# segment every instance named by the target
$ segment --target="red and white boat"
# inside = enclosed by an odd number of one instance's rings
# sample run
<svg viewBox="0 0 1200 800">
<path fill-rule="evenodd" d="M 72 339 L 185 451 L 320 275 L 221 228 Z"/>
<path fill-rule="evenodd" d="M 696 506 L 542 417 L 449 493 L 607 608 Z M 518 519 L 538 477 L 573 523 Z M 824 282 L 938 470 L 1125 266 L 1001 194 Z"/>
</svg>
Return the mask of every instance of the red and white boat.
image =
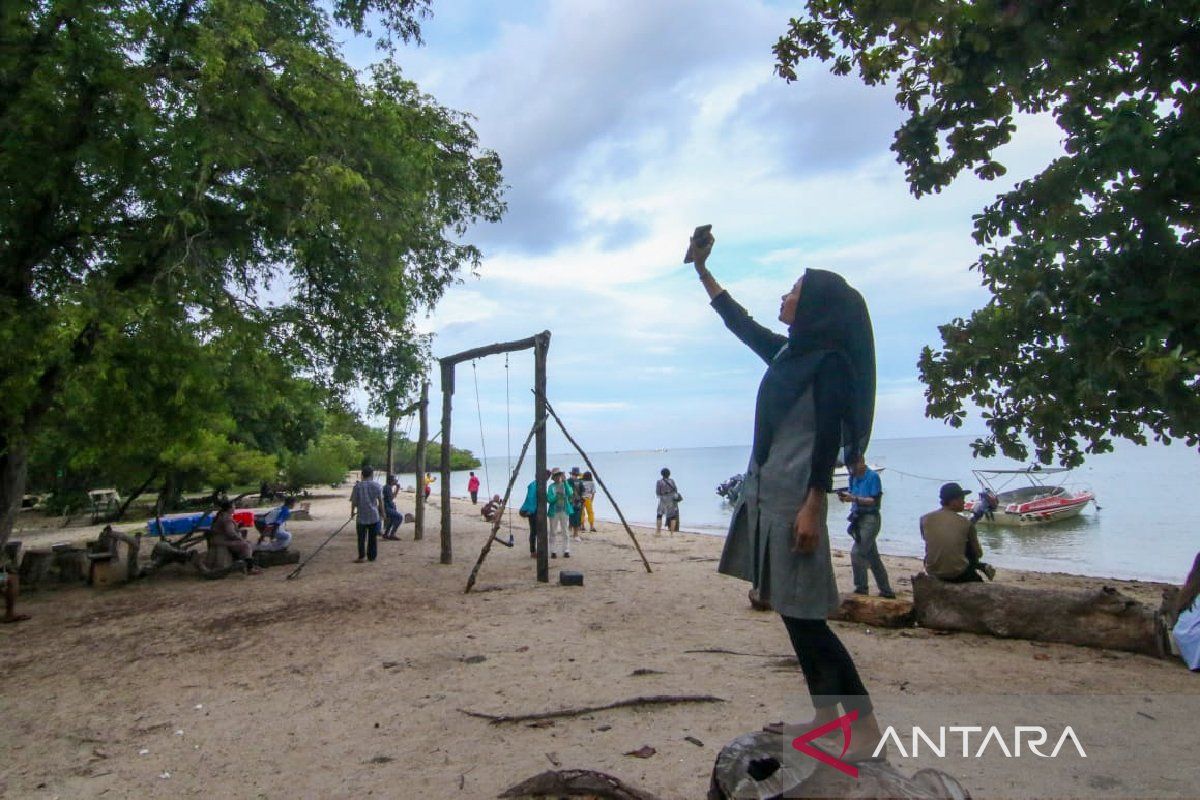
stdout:
<svg viewBox="0 0 1200 800">
<path fill-rule="evenodd" d="M 1019 526 L 1048 524 L 1079 515 L 1088 504 L 1095 501 L 1095 494 L 1087 489 L 1074 489 L 1045 480 L 1047 476 L 1068 472 L 1067 468 L 1048 468 L 1034 466 L 1026 468 L 1007 470 L 972 470 L 985 492 L 965 503 L 965 513 L 972 517 L 982 501 L 991 507 L 976 520 L 980 524 L 992 524 L 1004 526 Z M 1005 488 L 1021 476 L 1029 483 L 1014 489 Z"/>
</svg>

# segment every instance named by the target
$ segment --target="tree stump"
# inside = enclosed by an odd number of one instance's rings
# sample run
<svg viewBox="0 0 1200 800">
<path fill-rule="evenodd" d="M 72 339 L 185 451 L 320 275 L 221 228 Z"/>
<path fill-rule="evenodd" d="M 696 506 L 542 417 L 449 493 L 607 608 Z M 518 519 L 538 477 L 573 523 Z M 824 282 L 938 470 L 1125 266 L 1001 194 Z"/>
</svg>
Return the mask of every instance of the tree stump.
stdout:
<svg viewBox="0 0 1200 800">
<path fill-rule="evenodd" d="M 1109 587 L 1098 589 L 1038 589 L 992 583 L 950 584 L 923 573 L 912 578 L 917 623 L 923 627 L 1037 641 L 1062 643 L 1127 651 L 1164 658 L 1161 616 L 1158 611 Z"/>
<path fill-rule="evenodd" d="M 842 594 L 840 606 L 829 619 L 852 622 L 880 628 L 905 628 L 912 627 L 915 617 L 915 610 L 912 602 L 896 599 L 890 599 L 874 596 L 851 594 Z"/>
<path fill-rule="evenodd" d="M 22 590 L 36 590 L 49 575 L 50 569 L 53 563 L 53 554 L 51 550 L 31 549 L 25 551 L 19 570 Z"/>
<path fill-rule="evenodd" d="M 793 748 L 788 737 L 762 732 L 741 735 L 722 749 L 715 762 L 707 800 L 773 800 L 777 798 L 857 798 L 861 800 L 880 800 L 898 798 L 905 800 L 969 800 L 970 795 L 954 777 L 936 770 L 925 769 L 908 778 L 886 762 L 869 762 L 855 765 L 859 774 L 854 778 Z"/>
<path fill-rule="evenodd" d="M 520 800 L 531 800 L 535 798 L 580 798 L 586 800 L 658 800 L 656 796 L 632 787 L 611 775 L 591 770 L 570 769 L 544 772 L 525 780 L 503 792 L 499 797 Z"/>
<path fill-rule="evenodd" d="M 54 548 L 54 560 L 58 573 L 60 582 L 69 584 L 78 583 L 86 579 L 87 571 L 86 551 L 82 548 L 68 547 L 70 548 Z"/>
</svg>

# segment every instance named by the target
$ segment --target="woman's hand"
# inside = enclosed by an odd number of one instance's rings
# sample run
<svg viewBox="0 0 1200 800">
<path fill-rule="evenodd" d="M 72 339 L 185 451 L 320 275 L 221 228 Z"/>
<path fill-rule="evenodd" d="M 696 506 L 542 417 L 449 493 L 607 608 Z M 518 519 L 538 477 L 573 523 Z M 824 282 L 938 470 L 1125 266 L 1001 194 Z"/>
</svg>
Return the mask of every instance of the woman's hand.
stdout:
<svg viewBox="0 0 1200 800">
<path fill-rule="evenodd" d="M 723 290 L 706 267 L 706 262 L 715 243 L 715 238 L 710 234 L 706 237 L 706 241 L 699 242 L 694 238 L 690 239 L 689 250 L 692 257 L 696 272 L 710 299 L 716 298 Z"/>
<path fill-rule="evenodd" d="M 821 533 L 826 523 L 827 501 L 825 493 L 818 488 L 810 488 L 803 504 L 796 515 L 793 527 L 793 552 L 806 555 L 814 553 L 819 545 Z"/>
</svg>

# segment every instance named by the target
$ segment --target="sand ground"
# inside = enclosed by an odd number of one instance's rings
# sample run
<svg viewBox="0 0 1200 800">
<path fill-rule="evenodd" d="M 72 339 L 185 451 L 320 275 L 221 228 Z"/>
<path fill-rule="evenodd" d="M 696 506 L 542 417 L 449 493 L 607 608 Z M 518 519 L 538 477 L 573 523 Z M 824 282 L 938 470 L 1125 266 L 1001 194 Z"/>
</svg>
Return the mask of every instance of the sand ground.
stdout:
<svg viewBox="0 0 1200 800">
<path fill-rule="evenodd" d="M 285 581 L 286 567 L 210 583 L 179 566 L 128 586 L 101 590 L 76 587 L 30 592 L 20 604 L 34 619 L 17 626 L 0 626 L 0 667 L 6 683 L 0 701 L 0 793 L 7 797 L 483 798 L 557 764 L 606 771 L 664 798 L 703 798 L 715 756 L 724 743 L 770 719 L 808 717 L 806 693 L 779 618 L 749 609 L 745 584 L 714 573 L 722 541 L 712 536 L 637 531 L 655 572 L 647 575 L 622 529 L 609 523 L 574 546 L 568 566 L 585 572 L 584 588 L 559 587 L 555 560 L 549 584 L 536 584 L 522 519 L 514 518 L 515 548 L 494 547 L 474 594 L 462 591 L 488 529 L 469 502 L 453 503 L 454 564 L 441 566 L 437 507 L 421 542 L 405 524 L 401 542 L 381 542 L 378 562 L 355 565 L 352 528 L 335 538 L 295 581 Z M 1135 720 L 1161 739 L 1193 731 L 1200 681 L 1177 661 L 1075 647 L 834 623 L 873 694 L 883 722 L 955 697 L 978 708 L 981 695 L 1011 694 L 1014 713 L 1036 716 L 1043 696 L 1095 696 L 1093 723 L 1109 718 L 1124 700 L 1148 703 Z M 1195 793 L 1193 761 L 1142 773 L 1116 755 L 1104 763 L 1094 757 L 1051 772 L 1033 791 L 1024 766 L 964 761 L 949 767 L 977 796 L 1188 796 Z M 517 714 L 657 694 L 712 694 L 727 702 L 598 712 L 542 725 L 492 725 L 461 710 Z M 295 545 L 307 554 L 348 516 L 347 490 L 312 504 L 313 521 L 294 523 Z M 999 578 L 1032 586 L 1114 586 L 1157 606 L 1160 585 L 1010 571 Z M 95 535 L 94 527 L 23 535 L 28 545 Z M 919 564 L 911 559 L 886 559 L 902 595 Z M 848 557 L 834 557 L 842 590 L 850 589 Z M 645 760 L 624 755 L 646 744 L 657 752 Z M 716 647 L 741 653 L 691 652 Z"/>
</svg>

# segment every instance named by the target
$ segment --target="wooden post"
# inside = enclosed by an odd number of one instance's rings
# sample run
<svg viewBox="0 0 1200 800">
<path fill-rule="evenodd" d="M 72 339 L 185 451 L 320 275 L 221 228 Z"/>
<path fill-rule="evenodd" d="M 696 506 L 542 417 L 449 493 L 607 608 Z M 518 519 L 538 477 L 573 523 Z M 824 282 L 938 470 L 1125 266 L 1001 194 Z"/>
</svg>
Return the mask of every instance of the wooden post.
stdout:
<svg viewBox="0 0 1200 800">
<path fill-rule="evenodd" d="M 441 547 L 440 564 L 452 564 L 452 558 L 450 489 L 449 485 L 450 477 L 452 400 L 454 389 L 454 362 L 441 364 L 441 380 L 443 400 L 442 409 L 442 431 L 440 473 L 441 477 L 441 507 L 440 511 L 441 525 Z"/>
<path fill-rule="evenodd" d="M 389 479 L 394 475 L 394 464 L 393 451 L 397 417 L 394 412 L 389 415 L 386 445 L 386 472 Z"/>
<path fill-rule="evenodd" d="M 537 582 L 549 583 L 547 495 L 546 487 L 547 455 L 547 445 L 546 422 L 547 414 L 546 391 L 547 385 L 546 364 L 550 333 L 546 331 L 536 336 L 534 345 L 535 365 L 535 440 L 536 522 L 537 554 Z"/>
<path fill-rule="evenodd" d="M 418 410 L 419 418 L 419 431 L 416 452 L 416 490 L 414 518 L 414 541 L 423 539 L 425 510 L 424 478 L 427 467 L 428 407 L 429 381 L 422 381 L 420 405 Z"/>
</svg>

